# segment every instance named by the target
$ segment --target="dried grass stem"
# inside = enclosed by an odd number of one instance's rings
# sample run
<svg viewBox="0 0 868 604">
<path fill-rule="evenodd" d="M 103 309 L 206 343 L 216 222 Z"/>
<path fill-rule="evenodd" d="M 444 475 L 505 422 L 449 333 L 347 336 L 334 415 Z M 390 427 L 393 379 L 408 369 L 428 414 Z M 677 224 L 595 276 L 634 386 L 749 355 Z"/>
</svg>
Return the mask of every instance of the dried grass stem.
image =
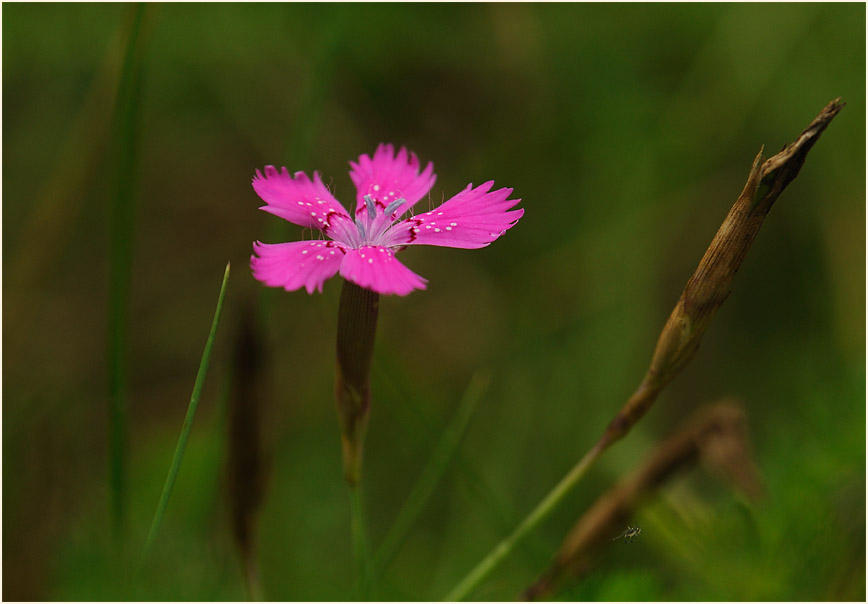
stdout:
<svg viewBox="0 0 868 604">
<path fill-rule="evenodd" d="M 753 500 L 763 495 L 763 486 L 748 446 L 745 415 L 740 405 L 732 401 L 726 401 L 697 412 L 677 431 L 657 448 L 646 461 L 628 478 L 600 497 L 595 503 L 576 523 L 565 539 L 550 569 L 521 595 L 523 599 L 532 600 L 539 599 L 551 594 L 566 574 L 582 575 L 591 569 L 597 556 L 630 521 L 639 506 L 680 470 L 701 461 L 710 469 L 721 475 Z"/>
</svg>

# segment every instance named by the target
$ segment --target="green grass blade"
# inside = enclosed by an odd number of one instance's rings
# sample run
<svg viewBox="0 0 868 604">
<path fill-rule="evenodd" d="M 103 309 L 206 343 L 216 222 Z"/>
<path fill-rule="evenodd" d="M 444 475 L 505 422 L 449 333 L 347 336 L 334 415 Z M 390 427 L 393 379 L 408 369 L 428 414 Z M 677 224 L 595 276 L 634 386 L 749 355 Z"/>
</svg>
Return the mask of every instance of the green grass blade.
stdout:
<svg viewBox="0 0 868 604">
<path fill-rule="evenodd" d="M 223 306 L 231 264 L 227 263 L 210 332 L 205 346 L 185 419 L 163 490 L 147 538 L 142 554 L 140 565 L 146 558 L 151 548 L 165 512 L 180 466 L 191 430 L 201 394 L 210 359 Z"/>
<path fill-rule="evenodd" d="M 385 537 L 372 562 L 372 575 L 375 579 L 388 567 L 415 523 L 438 483 L 455 456 L 477 404 L 487 389 L 489 381 L 488 376 L 477 372 L 471 380 L 448 427 L 442 435 L 430 458 Z"/>
<path fill-rule="evenodd" d="M 126 353 L 129 287 L 131 270 L 134 215 L 135 172 L 138 148 L 138 125 L 141 71 L 141 33 L 145 4 L 131 6 L 132 23 L 119 80 L 112 124 L 111 149 L 115 161 L 113 175 L 113 191 L 110 209 L 109 236 L 109 285 L 107 341 L 109 400 L 109 485 L 112 526 L 115 538 L 119 540 L 123 531 L 125 512 L 127 428 L 126 424 L 127 398 L 126 386 L 127 368 Z"/>
<path fill-rule="evenodd" d="M 389 410 L 412 426 L 411 430 L 420 432 L 433 449 L 443 433 L 439 427 L 435 428 L 433 420 L 423 412 L 423 408 L 434 404 L 422 393 L 415 393 L 402 368 L 393 355 L 389 354 L 388 345 L 378 345 L 374 368 L 377 373 L 377 379 L 385 384 L 391 391 L 391 399 L 405 401 L 400 405 L 393 405 Z M 505 533 L 512 529 L 521 518 L 510 503 L 503 499 L 488 486 L 486 479 L 473 463 L 466 459 L 459 448 L 452 463 L 459 481 L 458 486 L 466 491 L 467 495 L 481 505 L 485 516 L 497 531 Z M 550 553 L 548 547 L 543 547 L 540 552 L 546 562 Z M 529 555 L 528 561 L 537 560 L 538 556 L 531 554 L 530 550 L 523 548 L 523 552 Z M 389 402 L 390 397 L 384 397 L 382 402 Z"/>
</svg>

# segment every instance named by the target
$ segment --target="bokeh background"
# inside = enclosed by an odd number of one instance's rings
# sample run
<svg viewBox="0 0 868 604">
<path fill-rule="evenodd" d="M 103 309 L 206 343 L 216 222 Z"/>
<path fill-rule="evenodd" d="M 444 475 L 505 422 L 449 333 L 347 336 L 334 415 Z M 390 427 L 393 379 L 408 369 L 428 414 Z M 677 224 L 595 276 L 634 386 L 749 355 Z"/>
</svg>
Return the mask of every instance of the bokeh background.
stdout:
<svg viewBox="0 0 868 604">
<path fill-rule="evenodd" d="M 732 395 L 743 401 L 767 497 L 753 505 L 700 467 L 681 474 L 636 514 L 644 533 L 631 544 L 618 543 L 584 582 L 569 585 L 558 598 L 605 600 L 865 600 L 865 5 L 857 4 L 147 4 L 141 22 L 135 136 L 113 144 L 113 109 L 136 7 L 122 4 L 3 4 L 3 599 L 242 599 L 247 596 L 229 522 L 233 498 L 227 472 L 232 400 L 240 396 L 261 434 L 245 445 L 263 452 L 264 496 L 255 528 L 263 594 L 274 600 L 354 599 L 354 565 L 332 390 L 338 278 L 317 295 L 268 290 L 253 280 L 247 267 L 252 241 L 298 240 L 301 230 L 261 211 L 249 180 L 266 163 L 322 174 L 340 200 L 353 199 L 347 162 L 385 142 L 408 146 L 439 174 L 429 202 L 434 206 L 471 182 L 513 187 L 527 214 L 506 236 L 482 251 L 412 248 L 401 259 L 430 282 L 427 291 L 382 299 L 373 376 L 374 399 L 366 452 L 364 499 L 373 547 L 383 540 L 475 375 L 489 377 L 465 437 L 374 593 L 381 599 L 439 599 L 528 512 L 592 444 L 638 383 L 671 307 L 741 187 L 761 144 L 769 155 L 794 138 L 831 99 L 848 102 L 810 154 L 800 176 L 778 200 L 695 358 L 630 436 L 607 453 L 560 509 L 474 594 L 481 599 L 512 599 L 546 567 L 569 527 L 595 499 L 638 463 L 696 407 Z M 128 199 L 129 297 L 126 309 L 127 507 L 121 533 L 113 532 L 108 483 L 109 270 L 120 245 L 109 236 L 120 156 L 132 149 L 133 182 Z M 131 579 L 184 417 L 227 260 L 232 263 L 227 302 L 192 439 L 150 563 Z M 238 361 L 253 351 L 259 367 L 239 396 Z"/>
</svg>

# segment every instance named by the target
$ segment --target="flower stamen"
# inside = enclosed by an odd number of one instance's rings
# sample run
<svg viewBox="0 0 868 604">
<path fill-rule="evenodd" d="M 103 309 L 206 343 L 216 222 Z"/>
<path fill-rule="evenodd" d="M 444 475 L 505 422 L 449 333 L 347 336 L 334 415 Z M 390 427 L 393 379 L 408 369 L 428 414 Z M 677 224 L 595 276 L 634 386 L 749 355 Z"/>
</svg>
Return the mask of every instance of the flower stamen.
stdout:
<svg viewBox="0 0 868 604">
<path fill-rule="evenodd" d="M 405 203 L 406 203 L 406 199 L 402 197 L 393 201 L 386 207 L 384 211 L 384 215 L 389 216 L 399 207 Z"/>
<path fill-rule="evenodd" d="M 365 202 L 368 214 L 369 220 L 373 221 L 376 217 L 376 205 L 372 197 L 368 194 L 363 197 Z"/>
</svg>

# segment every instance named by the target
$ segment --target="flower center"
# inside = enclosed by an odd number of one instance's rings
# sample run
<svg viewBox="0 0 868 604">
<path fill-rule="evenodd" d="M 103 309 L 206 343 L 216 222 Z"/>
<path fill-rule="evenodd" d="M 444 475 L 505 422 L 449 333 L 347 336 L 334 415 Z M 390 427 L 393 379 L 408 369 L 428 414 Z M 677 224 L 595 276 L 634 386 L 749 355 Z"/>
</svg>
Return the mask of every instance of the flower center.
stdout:
<svg viewBox="0 0 868 604">
<path fill-rule="evenodd" d="M 363 197 L 367 212 L 354 220 L 360 237 L 362 245 L 381 245 L 384 236 L 396 221 L 397 217 L 394 212 L 407 201 L 403 198 L 395 199 L 380 212 L 375 201 L 369 194 Z"/>
</svg>

